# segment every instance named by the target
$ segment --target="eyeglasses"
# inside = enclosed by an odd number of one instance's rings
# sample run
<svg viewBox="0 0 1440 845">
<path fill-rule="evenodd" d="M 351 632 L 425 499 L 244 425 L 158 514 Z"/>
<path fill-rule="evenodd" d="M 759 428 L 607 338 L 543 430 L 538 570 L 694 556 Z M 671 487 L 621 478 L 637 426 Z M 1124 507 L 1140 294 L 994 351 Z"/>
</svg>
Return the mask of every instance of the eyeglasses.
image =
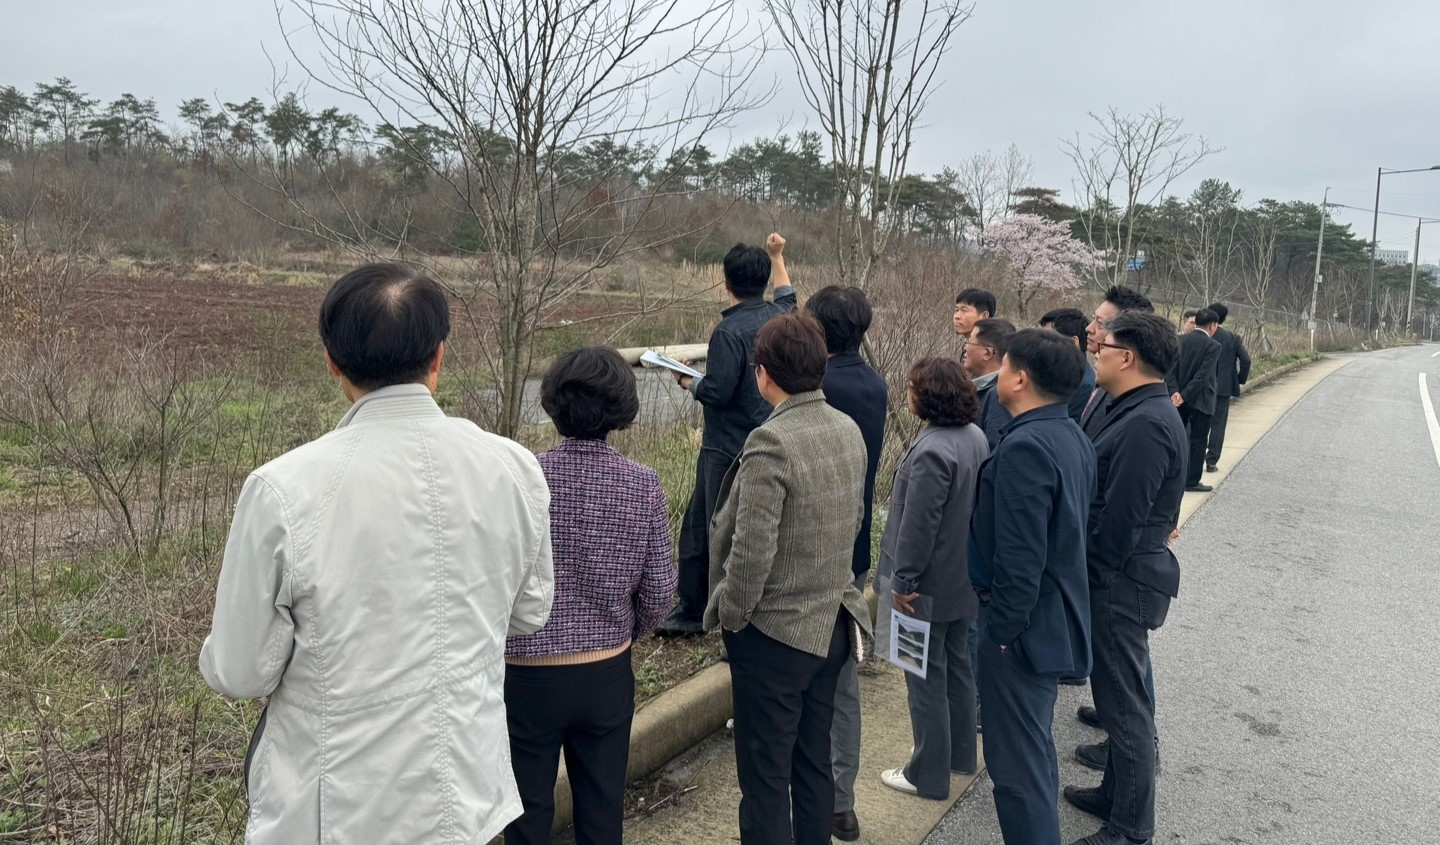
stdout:
<svg viewBox="0 0 1440 845">
<path fill-rule="evenodd" d="M 1129 347 L 1117 344 L 1106 342 L 1097 342 L 1096 346 L 1121 350 L 1133 353 L 1135 351 Z"/>
<path fill-rule="evenodd" d="M 969 340 L 966 340 L 963 345 L 968 348 L 973 346 L 993 351 L 996 348 L 991 345 Z"/>
</svg>

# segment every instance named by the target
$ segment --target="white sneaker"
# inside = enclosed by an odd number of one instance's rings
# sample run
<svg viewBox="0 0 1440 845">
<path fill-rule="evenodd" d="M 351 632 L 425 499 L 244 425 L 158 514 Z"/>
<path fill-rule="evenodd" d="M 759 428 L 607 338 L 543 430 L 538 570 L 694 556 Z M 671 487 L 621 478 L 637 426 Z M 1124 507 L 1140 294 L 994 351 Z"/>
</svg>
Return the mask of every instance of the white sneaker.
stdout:
<svg viewBox="0 0 1440 845">
<path fill-rule="evenodd" d="M 881 781 L 887 786 L 901 792 L 913 795 L 918 795 L 918 789 L 908 781 L 903 772 L 903 768 L 884 770 L 881 774 Z"/>
</svg>

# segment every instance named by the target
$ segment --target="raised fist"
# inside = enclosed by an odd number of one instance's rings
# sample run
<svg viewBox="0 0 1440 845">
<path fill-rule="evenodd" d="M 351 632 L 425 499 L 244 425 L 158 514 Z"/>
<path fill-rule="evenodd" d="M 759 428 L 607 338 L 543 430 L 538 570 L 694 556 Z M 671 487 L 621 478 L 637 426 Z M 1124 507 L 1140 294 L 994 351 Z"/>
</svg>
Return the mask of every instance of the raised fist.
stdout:
<svg viewBox="0 0 1440 845">
<path fill-rule="evenodd" d="M 767 238 L 765 242 L 765 248 L 768 254 L 773 258 L 781 255 L 786 244 L 786 239 L 777 232 L 772 232 Z"/>
</svg>

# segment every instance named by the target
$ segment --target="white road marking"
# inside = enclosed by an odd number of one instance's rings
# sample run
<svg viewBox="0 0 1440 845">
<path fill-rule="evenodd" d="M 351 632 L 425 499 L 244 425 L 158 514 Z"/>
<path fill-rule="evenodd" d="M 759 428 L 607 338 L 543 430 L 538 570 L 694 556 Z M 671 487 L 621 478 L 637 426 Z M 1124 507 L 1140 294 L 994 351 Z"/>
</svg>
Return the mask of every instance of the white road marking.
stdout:
<svg viewBox="0 0 1440 845">
<path fill-rule="evenodd" d="M 1440 465 L 1440 421 L 1437 421 L 1434 407 L 1430 398 L 1426 373 L 1419 373 L 1419 383 L 1422 405 L 1429 431 L 1437 462 Z"/>
<path fill-rule="evenodd" d="M 1433 357 L 1440 357 L 1440 351 L 1436 351 L 1438 352 L 1432 353 L 1433 354 L 1429 357 L 1435 358 Z"/>
</svg>

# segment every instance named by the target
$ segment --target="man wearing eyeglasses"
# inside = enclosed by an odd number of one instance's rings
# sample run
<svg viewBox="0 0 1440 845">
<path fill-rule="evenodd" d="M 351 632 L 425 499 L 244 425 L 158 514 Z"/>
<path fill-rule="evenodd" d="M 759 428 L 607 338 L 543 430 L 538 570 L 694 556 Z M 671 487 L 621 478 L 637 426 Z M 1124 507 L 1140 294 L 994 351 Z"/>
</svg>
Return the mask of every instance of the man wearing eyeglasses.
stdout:
<svg viewBox="0 0 1440 845">
<path fill-rule="evenodd" d="M 1104 339 L 1094 340 L 1096 381 L 1109 397 L 1104 421 L 1093 441 L 1096 455 L 1096 493 L 1089 510 L 1086 557 L 1089 582 L 1093 664 L 1091 682 L 1099 721 L 1110 737 L 1102 784 L 1096 788 L 1065 787 L 1064 796 L 1069 803 L 1106 821 L 1100 831 L 1072 845 L 1124 845 L 1151 842 L 1155 829 L 1156 740 L 1152 694 L 1147 688 L 1150 660 L 1147 634 L 1163 625 L 1171 600 L 1178 594 L 1180 569 L 1167 541 L 1177 522 L 1184 491 L 1188 449 L 1186 433 L 1164 379 L 1180 355 L 1180 343 L 1169 321 L 1151 313 L 1125 311 L 1106 319 Z"/>
<path fill-rule="evenodd" d="M 999 318 L 986 318 L 974 323 L 964 345 L 963 366 L 975 385 L 981 408 L 979 423 L 992 451 L 998 442 L 1001 430 L 1012 418 L 994 394 L 995 383 L 1009 339 L 1017 331 L 1010 321 Z"/>
</svg>

